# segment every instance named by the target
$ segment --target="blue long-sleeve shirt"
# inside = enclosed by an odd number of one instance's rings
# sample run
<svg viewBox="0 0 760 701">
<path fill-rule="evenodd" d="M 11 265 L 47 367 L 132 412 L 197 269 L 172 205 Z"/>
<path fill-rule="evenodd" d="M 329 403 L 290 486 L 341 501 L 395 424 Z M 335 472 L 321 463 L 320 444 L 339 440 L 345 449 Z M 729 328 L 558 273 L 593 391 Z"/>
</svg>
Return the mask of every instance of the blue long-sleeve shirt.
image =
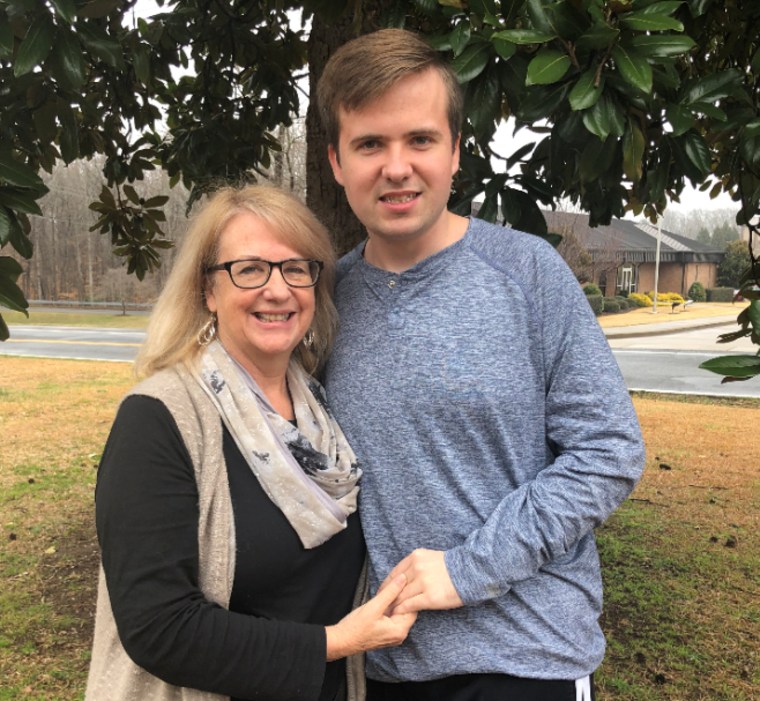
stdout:
<svg viewBox="0 0 760 701">
<path fill-rule="evenodd" d="M 598 621 L 602 603 L 601 576 L 593 532 L 629 494 L 643 469 L 644 453 L 637 419 L 616 363 L 577 281 L 554 249 L 539 238 L 472 219 L 463 239 L 398 275 L 367 265 L 358 247 L 341 261 L 335 297 L 341 320 L 340 332 L 325 378 L 331 406 L 365 468 L 361 498 L 361 516 L 369 553 L 371 585 L 376 587 L 399 560 L 418 547 L 443 550 L 449 575 L 466 606 L 456 610 L 422 612 L 405 645 L 368 654 L 368 677 L 383 681 L 420 681 L 461 673 L 498 672 L 533 678 L 576 679 L 591 673 L 603 659 L 604 639 Z"/>
</svg>

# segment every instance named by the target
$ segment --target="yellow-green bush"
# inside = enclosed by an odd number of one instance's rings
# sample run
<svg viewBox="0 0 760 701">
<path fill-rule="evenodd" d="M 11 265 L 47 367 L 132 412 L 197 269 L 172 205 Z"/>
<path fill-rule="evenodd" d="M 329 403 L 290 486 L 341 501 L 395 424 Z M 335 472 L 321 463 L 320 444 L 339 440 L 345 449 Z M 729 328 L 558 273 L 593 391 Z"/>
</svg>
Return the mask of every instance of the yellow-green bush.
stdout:
<svg viewBox="0 0 760 701">
<path fill-rule="evenodd" d="M 657 298 L 658 303 L 672 304 L 673 303 L 683 304 L 685 300 L 680 294 L 671 292 L 664 293 L 658 293 Z M 649 298 L 653 301 L 653 294 L 651 291 L 646 293 Z"/>
<path fill-rule="evenodd" d="M 628 300 L 632 301 L 639 307 L 652 307 L 653 303 L 652 299 L 648 296 L 644 294 L 640 293 L 630 293 L 628 296 Z"/>
</svg>

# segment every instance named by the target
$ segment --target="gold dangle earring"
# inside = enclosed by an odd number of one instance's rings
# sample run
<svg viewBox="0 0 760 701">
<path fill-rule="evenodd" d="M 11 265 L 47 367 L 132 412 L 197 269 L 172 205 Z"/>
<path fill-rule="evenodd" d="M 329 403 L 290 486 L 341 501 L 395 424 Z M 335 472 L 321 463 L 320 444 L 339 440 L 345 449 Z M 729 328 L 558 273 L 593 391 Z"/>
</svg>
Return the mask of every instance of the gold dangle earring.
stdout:
<svg viewBox="0 0 760 701">
<path fill-rule="evenodd" d="M 210 344 L 215 339 L 217 331 L 217 317 L 215 312 L 212 312 L 209 318 L 197 334 L 197 344 L 204 347 Z"/>
</svg>

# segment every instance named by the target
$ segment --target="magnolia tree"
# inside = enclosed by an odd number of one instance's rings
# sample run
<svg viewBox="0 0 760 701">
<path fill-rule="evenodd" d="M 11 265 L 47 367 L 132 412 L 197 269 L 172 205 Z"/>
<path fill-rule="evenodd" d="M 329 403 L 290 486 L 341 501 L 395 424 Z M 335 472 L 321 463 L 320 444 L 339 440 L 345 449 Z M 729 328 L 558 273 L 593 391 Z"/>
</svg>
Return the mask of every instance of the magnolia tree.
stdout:
<svg viewBox="0 0 760 701">
<path fill-rule="evenodd" d="M 138 278 L 160 264 L 160 251 L 168 245 L 161 232 L 163 197 L 141 199 L 131 184 L 152 168 L 163 168 L 174 182 L 183 181 L 194 201 L 221 182 L 249 181 L 269 167 L 278 148 L 277 127 L 290 124 L 301 108 L 306 74 L 315 81 L 333 49 L 353 36 L 383 26 L 405 26 L 420 32 L 452 61 L 465 91 L 467 120 L 463 131 L 461 164 L 450 203 L 455 210 L 468 213 L 475 198 L 483 202 L 478 215 L 541 235 L 549 235 L 541 210 L 565 198 L 589 214 L 592 225 L 632 211 L 656 220 L 689 182 L 716 196 L 725 191 L 741 204 L 736 223 L 747 226 L 755 243 L 760 210 L 760 4 L 753 0 L 511 0 L 319 0 L 157 1 L 159 12 L 151 18 L 134 18 L 134 3 L 121 0 L 0 0 L 0 245 L 12 247 L 23 259 L 33 256 L 27 216 L 40 213 L 37 201 L 45 193 L 38 171 L 99 153 L 106 156 L 100 200 L 91 205 L 99 216 L 95 228 L 105 234 Z M 307 112 L 307 201 L 335 234 L 338 248 L 345 251 L 362 233 L 328 170 L 323 136 L 311 104 Z M 739 331 L 760 345 L 760 264 L 754 253 L 742 283 L 742 294 L 753 302 L 739 318 Z M 10 256 L 0 257 L 0 305 L 24 311 L 26 303 L 15 282 L 23 268 Z M 509 118 L 518 130 L 531 130 L 528 145 L 499 150 L 493 142 L 497 126 Z M 713 362 L 731 377 L 759 375 L 760 356 L 741 360 Z"/>
</svg>

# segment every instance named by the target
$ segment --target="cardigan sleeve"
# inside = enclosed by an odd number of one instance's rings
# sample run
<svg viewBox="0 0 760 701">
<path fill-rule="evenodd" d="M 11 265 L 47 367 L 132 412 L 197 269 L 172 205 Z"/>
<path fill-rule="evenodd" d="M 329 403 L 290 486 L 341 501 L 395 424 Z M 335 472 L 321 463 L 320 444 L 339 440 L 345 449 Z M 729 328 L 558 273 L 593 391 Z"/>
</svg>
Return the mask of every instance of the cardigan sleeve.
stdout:
<svg viewBox="0 0 760 701">
<path fill-rule="evenodd" d="M 326 665 L 326 640 L 323 626 L 271 620 L 229 611 L 205 599 L 198 583 L 198 495 L 191 460 L 171 413 L 159 400 L 142 396 L 130 396 L 122 403 L 109 436 L 99 468 L 96 492 L 96 524 L 110 601 L 122 645 L 132 661 L 167 683 L 242 698 L 258 698 L 276 701 L 318 698 Z"/>
</svg>

